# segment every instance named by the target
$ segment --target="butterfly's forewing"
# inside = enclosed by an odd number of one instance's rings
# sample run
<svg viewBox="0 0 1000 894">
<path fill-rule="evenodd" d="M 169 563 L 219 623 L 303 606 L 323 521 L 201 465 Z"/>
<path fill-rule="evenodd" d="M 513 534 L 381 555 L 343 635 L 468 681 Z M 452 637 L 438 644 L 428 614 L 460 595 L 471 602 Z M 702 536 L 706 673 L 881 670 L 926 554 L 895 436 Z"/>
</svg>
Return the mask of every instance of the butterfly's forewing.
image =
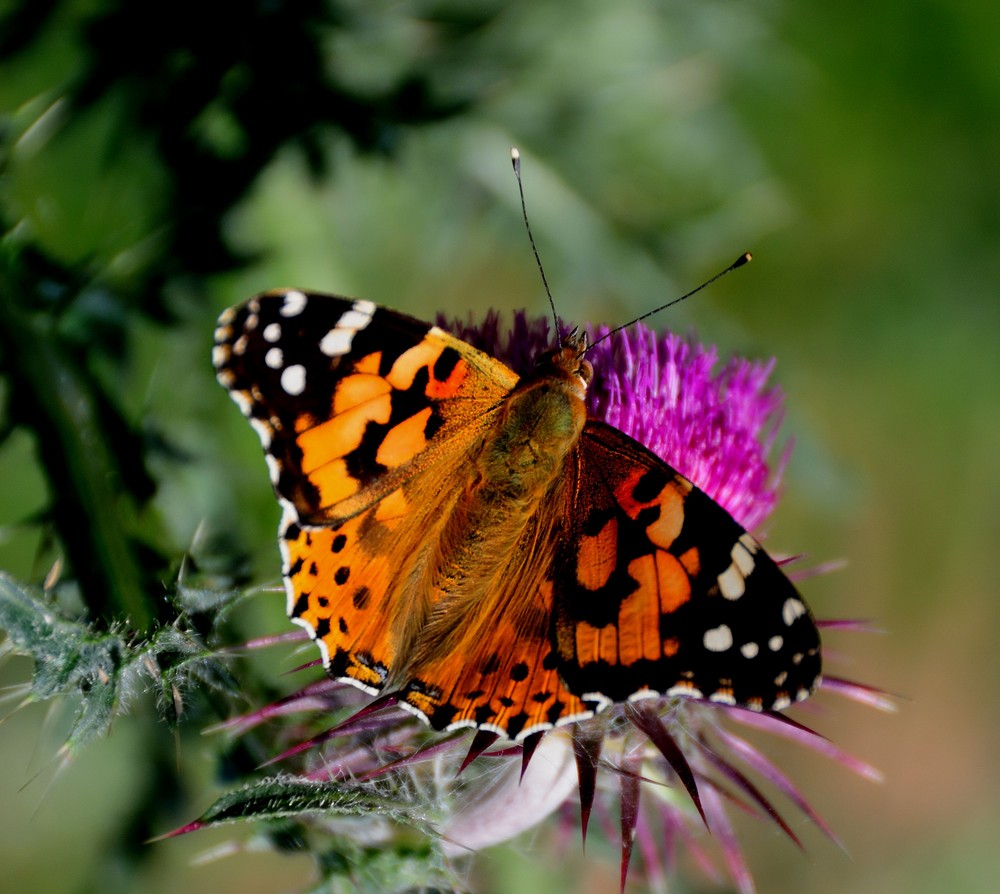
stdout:
<svg viewBox="0 0 1000 894">
<path fill-rule="evenodd" d="M 793 585 L 753 539 L 721 507 L 649 451 L 615 428 L 590 420 L 567 472 L 573 484 L 567 502 L 568 531 L 559 543 L 554 580 L 554 634 L 560 658 L 560 671 L 569 690 L 586 699 L 617 701 L 649 694 L 683 695 L 763 710 L 780 709 L 808 695 L 818 683 L 820 671 L 819 636 L 813 619 Z"/>
<path fill-rule="evenodd" d="M 222 314 L 216 333 L 215 361 L 218 377 L 260 435 L 276 492 L 284 509 L 280 532 L 289 614 L 320 643 L 329 673 L 372 691 L 381 689 L 394 664 L 399 617 L 424 612 L 427 607 L 399 601 L 409 597 L 401 581 L 428 553 L 462 482 L 455 473 L 517 378 L 507 367 L 433 326 L 364 301 L 296 291 L 266 293 Z"/>
</svg>

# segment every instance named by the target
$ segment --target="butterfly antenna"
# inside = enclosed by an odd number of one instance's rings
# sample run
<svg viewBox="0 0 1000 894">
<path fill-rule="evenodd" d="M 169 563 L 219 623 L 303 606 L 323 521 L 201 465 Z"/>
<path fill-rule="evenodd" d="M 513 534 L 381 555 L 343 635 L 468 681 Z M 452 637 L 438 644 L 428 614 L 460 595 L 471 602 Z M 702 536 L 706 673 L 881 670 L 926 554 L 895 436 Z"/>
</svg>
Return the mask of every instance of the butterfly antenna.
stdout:
<svg viewBox="0 0 1000 894">
<path fill-rule="evenodd" d="M 696 294 L 725 275 L 748 263 L 752 260 L 751 252 L 745 252 L 730 265 L 690 291 L 632 320 L 613 329 L 589 346 L 587 350 L 591 350 L 599 344 L 618 332 L 623 330 Z"/>
<path fill-rule="evenodd" d="M 520 169 L 520 153 L 516 147 L 511 147 L 511 161 L 518 187 L 523 219 L 531 247 L 548 299 L 554 322 L 557 345 L 562 346 L 558 318 L 553 299 L 534 240 L 527 214 L 525 199 Z"/>
</svg>

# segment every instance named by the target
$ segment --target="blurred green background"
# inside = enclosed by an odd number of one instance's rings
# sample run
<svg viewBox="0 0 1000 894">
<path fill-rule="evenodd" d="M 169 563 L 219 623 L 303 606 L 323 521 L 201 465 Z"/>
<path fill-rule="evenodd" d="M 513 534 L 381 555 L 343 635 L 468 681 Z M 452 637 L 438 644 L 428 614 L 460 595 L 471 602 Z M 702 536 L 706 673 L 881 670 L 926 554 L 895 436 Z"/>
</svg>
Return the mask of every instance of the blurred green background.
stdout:
<svg viewBox="0 0 1000 894">
<path fill-rule="evenodd" d="M 87 332 L 111 333 L 86 368 L 139 435 L 153 492 L 135 502 L 135 528 L 171 561 L 204 537 L 244 551 L 248 578 L 277 584 L 276 507 L 256 439 L 214 380 L 209 360 L 214 319 L 222 308 L 262 289 L 288 284 L 363 296 L 420 316 L 523 307 L 545 313 L 545 300 L 523 231 L 507 150 L 521 148 L 531 222 L 560 313 L 571 319 L 618 324 L 688 289 L 749 248 L 756 261 L 656 322 L 734 352 L 779 359 L 775 378 L 787 395 L 786 433 L 796 441 L 781 503 L 766 532 L 771 548 L 847 565 L 802 586 L 817 616 L 874 618 L 885 635 L 830 634 L 843 674 L 905 695 L 895 717 L 823 696 L 807 721 L 887 774 L 880 786 L 783 742 L 769 746 L 843 838 L 849 857 L 796 818 L 809 852 L 803 857 L 772 827 L 738 818 L 760 891 L 993 892 L 1000 874 L 1000 764 L 998 542 L 1000 535 L 1000 54 L 1000 7 L 979 0 L 839 5 L 787 2 L 404 2 L 149 4 L 50 1 L 0 4 L 0 213 L 8 238 L 67 293 Z M 174 750 L 172 732 L 138 713 L 62 768 L 56 755 L 72 706 L 30 705 L 0 724 L 0 862 L 3 890 L 110 891 L 104 855 L 134 812 L 150 736 Z M 60 549 L 51 524 L 33 522 L 54 500 L 11 376 L 0 394 L 12 419 L 0 449 L 0 567 L 39 583 Z M 197 864 L 195 857 L 248 836 L 240 829 L 157 844 L 120 891 L 302 891 L 312 872 L 308 860 L 255 852 Z M 484 891 L 617 891 L 616 846 L 591 843 L 585 862 L 574 842 L 557 861 L 542 834 L 485 856 L 475 884 Z M 186 732 L 174 749 L 184 787 L 171 814 L 180 824 L 207 806 L 219 788 L 207 743 Z M 240 622 L 248 632 L 285 630 L 280 597 L 249 603 Z M 0 670 L 8 687 L 30 678 L 30 661 L 13 657 Z M 6 277 L 1 302 L 60 302 L 62 293 L 14 294 Z M 673 891 L 715 889 L 686 872 Z"/>
</svg>

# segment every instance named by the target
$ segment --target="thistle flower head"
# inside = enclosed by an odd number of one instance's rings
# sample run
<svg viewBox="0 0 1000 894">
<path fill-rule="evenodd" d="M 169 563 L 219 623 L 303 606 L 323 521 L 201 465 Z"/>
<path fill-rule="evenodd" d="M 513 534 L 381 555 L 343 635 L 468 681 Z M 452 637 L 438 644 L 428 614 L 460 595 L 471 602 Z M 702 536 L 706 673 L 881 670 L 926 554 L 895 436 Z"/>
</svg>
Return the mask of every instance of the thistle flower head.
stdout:
<svg viewBox="0 0 1000 894">
<path fill-rule="evenodd" d="M 671 868 L 680 845 L 705 864 L 702 833 L 706 826 L 717 841 L 731 877 L 741 892 L 753 891 L 753 884 L 726 808 L 727 803 L 772 821 L 798 846 L 799 839 L 762 789 L 777 792 L 832 838 L 833 833 L 786 774 L 758 748 L 730 727 L 751 726 L 801 743 L 872 779 L 878 772 L 785 715 L 682 697 L 660 697 L 614 705 L 591 718 L 510 743 L 487 731 L 433 734 L 389 694 L 373 701 L 345 684 L 324 679 L 306 686 L 287 698 L 228 723 L 230 730 L 243 731 L 281 716 L 337 712 L 350 715 L 331 729 L 309 738 L 302 725 L 286 726 L 285 735 L 299 742 L 273 760 L 301 762 L 303 777 L 312 784 L 348 784 L 382 808 L 353 811 L 352 834 L 371 843 L 389 834 L 385 819 L 435 830 L 443 856 L 450 859 L 504 840 L 554 814 L 580 823 L 585 840 L 591 817 L 619 828 L 622 887 L 634 850 L 640 851 L 647 878 L 655 885 Z M 748 529 L 758 528 L 775 505 L 784 454 L 772 459 L 782 412 L 780 392 L 767 384 L 773 364 L 734 359 L 719 369 L 715 349 L 638 325 L 605 340 L 606 329 L 589 330 L 595 376 L 587 396 L 588 412 L 635 438 L 695 483 Z M 518 313 L 509 327 L 492 313 L 475 325 L 439 319 L 438 324 L 523 373 L 552 340 L 549 321 Z M 877 690 L 828 676 L 824 688 L 882 708 L 890 704 Z M 345 835 L 345 820 L 339 815 L 328 821 Z M 828 626 L 859 628 L 855 622 L 831 622 Z M 204 818 L 185 830 L 208 824 Z"/>
</svg>

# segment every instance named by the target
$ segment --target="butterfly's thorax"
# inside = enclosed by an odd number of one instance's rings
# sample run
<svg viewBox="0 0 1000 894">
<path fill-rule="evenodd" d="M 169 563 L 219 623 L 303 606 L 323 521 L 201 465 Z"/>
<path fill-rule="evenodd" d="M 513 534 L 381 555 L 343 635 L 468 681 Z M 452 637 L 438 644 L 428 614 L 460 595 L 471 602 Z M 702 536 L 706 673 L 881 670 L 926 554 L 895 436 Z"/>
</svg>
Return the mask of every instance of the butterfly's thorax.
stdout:
<svg viewBox="0 0 1000 894">
<path fill-rule="evenodd" d="M 547 490 L 561 469 L 567 453 L 578 441 L 586 416 L 583 395 L 572 382 L 549 375 L 531 380 L 515 389 L 508 398 L 490 435 L 485 440 L 477 460 L 475 489 L 484 499 L 498 501 L 504 505 L 497 507 L 502 513 L 523 503 L 534 506 Z"/>
</svg>

